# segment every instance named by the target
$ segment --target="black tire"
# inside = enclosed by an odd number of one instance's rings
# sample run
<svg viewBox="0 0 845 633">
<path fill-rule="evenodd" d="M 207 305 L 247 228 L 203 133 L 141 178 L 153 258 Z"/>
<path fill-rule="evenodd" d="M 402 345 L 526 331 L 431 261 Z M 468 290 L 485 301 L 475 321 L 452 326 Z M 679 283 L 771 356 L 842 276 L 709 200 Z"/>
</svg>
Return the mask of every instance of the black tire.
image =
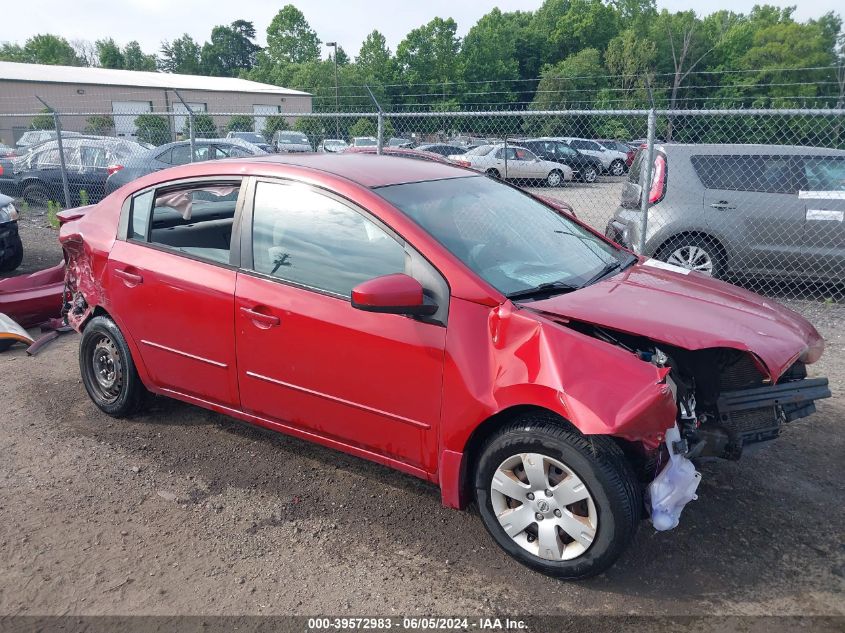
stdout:
<svg viewBox="0 0 845 633">
<path fill-rule="evenodd" d="M 497 169 L 495 169 L 491 168 L 486 170 L 485 174 L 492 178 L 499 179 L 501 178 L 500 173 Z"/>
<path fill-rule="evenodd" d="M 598 177 L 598 170 L 594 167 L 590 166 L 585 168 L 586 169 L 581 170 L 581 180 L 586 183 L 591 183 L 595 182 Z"/>
<path fill-rule="evenodd" d="M 94 318 L 85 326 L 80 344 L 79 359 L 82 380 L 90 399 L 104 412 L 116 418 L 128 416 L 138 410 L 146 391 L 139 377 L 126 341 L 116 324 L 109 317 L 99 316 Z M 97 377 L 98 371 L 106 371 L 102 381 Z"/>
<path fill-rule="evenodd" d="M 705 235 L 680 235 L 671 238 L 659 248 L 654 257 L 659 260 L 677 265 L 709 275 L 717 279 L 724 279 L 727 274 L 727 260 L 723 249 L 716 239 Z M 709 270 L 698 268 L 683 263 L 677 259 L 689 260 L 688 254 L 695 254 L 694 249 L 698 249 L 705 254 L 701 259 L 694 257 L 694 263 L 703 262 L 705 257 L 710 263 Z"/>
<path fill-rule="evenodd" d="M 545 184 L 549 187 L 554 188 L 561 187 L 565 183 L 565 179 L 564 175 L 562 171 L 558 169 L 553 169 L 547 176 L 545 180 Z"/>
<path fill-rule="evenodd" d="M 46 207 L 49 201 L 53 199 L 53 198 L 49 189 L 46 185 L 40 182 L 31 182 L 25 186 L 22 192 L 22 197 L 27 203 L 37 207 Z"/>
<path fill-rule="evenodd" d="M 610 438 L 602 436 L 585 437 L 553 414 L 530 413 L 521 416 L 505 427 L 489 440 L 481 451 L 475 470 L 475 495 L 484 525 L 499 546 L 518 561 L 530 568 L 555 578 L 575 580 L 600 574 L 614 563 L 631 542 L 640 521 L 643 507 L 641 488 L 631 467 L 621 450 Z M 494 511 L 491 490 L 494 475 L 507 460 L 524 453 L 539 453 L 568 467 L 583 483 L 592 499 L 597 518 L 595 536 L 585 551 L 568 560 L 549 560 L 530 552 L 507 534 Z M 530 541 L 529 527 L 523 532 Z M 539 521 L 534 521 L 533 527 L 539 530 Z M 551 477 L 551 465 L 546 472 Z"/>
<path fill-rule="evenodd" d="M 3 260 L 0 260 L 0 272 L 10 272 L 18 268 L 22 262 L 24 254 L 23 251 L 23 246 L 20 238 L 18 235 L 13 246 L 11 255 L 8 254 Z"/>
<path fill-rule="evenodd" d="M 625 165 L 624 161 L 617 159 L 612 162 L 608 170 L 611 175 L 616 176 L 622 176 L 625 172 Z"/>
</svg>

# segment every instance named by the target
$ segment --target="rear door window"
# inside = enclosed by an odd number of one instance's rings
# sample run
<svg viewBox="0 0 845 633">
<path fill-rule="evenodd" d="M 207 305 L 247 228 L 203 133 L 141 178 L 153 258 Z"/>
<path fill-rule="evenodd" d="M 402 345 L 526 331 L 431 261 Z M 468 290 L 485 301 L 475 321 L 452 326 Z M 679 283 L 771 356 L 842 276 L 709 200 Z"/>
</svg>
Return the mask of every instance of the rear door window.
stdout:
<svg viewBox="0 0 845 633">
<path fill-rule="evenodd" d="M 691 163 L 704 186 L 709 189 L 774 193 L 797 193 L 804 181 L 800 163 L 793 156 L 737 155 L 696 155 L 691 157 Z"/>
<path fill-rule="evenodd" d="M 845 157 L 835 157 L 807 156 L 803 159 L 804 170 L 806 179 L 806 191 L 820 191 L 841 192 L 845 191 Z"/>
</svg>

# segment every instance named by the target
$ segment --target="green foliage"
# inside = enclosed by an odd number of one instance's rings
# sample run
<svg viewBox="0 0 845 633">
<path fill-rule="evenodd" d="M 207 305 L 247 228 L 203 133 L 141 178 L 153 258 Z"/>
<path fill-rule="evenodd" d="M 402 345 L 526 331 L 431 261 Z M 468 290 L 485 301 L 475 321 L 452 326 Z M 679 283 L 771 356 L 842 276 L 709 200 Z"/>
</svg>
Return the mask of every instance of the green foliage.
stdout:
<svg viewBox="0 0 845 633">
<path fill-rule="evenodd" d="M 109 135 L 113 132 L 115 125 L 113 117 L 109 115 L 94 115 L 87 118 L 85 131 L 87 134 L 100 135 Z"/>
<path fill-rule="evenodd" d="M 142 50 L 139 43 L 133 40 L 126 44 L 122 52 L 124 60 L 124 69 L 129 70 L 153 72 L 157 70 L 157 60 L 155 55 L 151 54 L 145 54 Z"/>
<path fill-rule="evenodd" d="M 30 127 L 33 130 L 55 130 L 55 121 L 52 113 L 48 108 L 43 108 L 38 116 L 34 117 Z"/>
<path fill-rule="evenodd" d="M 377 123 L 375 119 L 367 118 L 359 118 L 349 129 L 349 136 L 352 137 L 376 136 L 377 132 Z"/>
<path fill-rule="evenodd" d="M 171 141 L 171 133 L 169 120 L 166 117 L 149 113 L 138 115 L 135 119 L 135 123 L 137 130 L 137 141 L 145 143 L 149 143 L 153 145 L 160 145 Z"/>
<path fill-rule="evenodd" d="M 242 71 L 248 71 L 255 65 L 257 55 L 261 48 L 254 43 L 256 33 L 254 23 L 244 20 L 237 20 L 230 25 L 226 26 L 218 25 L 212 29 L 210 41 L 203 45 L 201 51 L 201 62 L 205 73 L 214 76 L 226 76 L 235 77 Z"/>
<path fill-rule="evenodd" d="M 95 47 L 100 66 L 104 68 L 115 69 L 124 69 L 125 61 L 122 51 L 112 37 L 102 40 L 95 41 Z"/>
<path fill-rule="evenodd" d="M 226 132 L 252 132 L 254 129 L 255 121 L 254 117 L 247 115 L 234 115 L 229 120 L 226 127 Z"/>
<path fill-rule="evenodd" d="M 412 30 L 398 46 L 396 57 L 401 75 L 412 93 L 422 93 L 418 98 L 422 103 L 432 100 L 427 93 L 436 93 L 441 89 L 446 92 L 449 83 L 455 83 L 459 76 L 459 62 L 460 40 L 457 36 L 457 23 L 452 19 L 444 19 L 437 17 L 424 26 Z"/>
<path fill-rule="evenodd" d="M 193 116 L 194 134 L 194 138 L 215 138 L 219 136 L 216 125 L 212 116 L 206 113 L 198 113 Z M 189 138 L 190 134 L 190 118 L 186 117 L 184 126 L 182 131 L 185 138 Z"/>
<path fill-rule="evenodd" d="M 40 34 L 29 38 L 23 46 L 12 43 L 3 43 L 0 47 L 0 60 L 24 63 L 30 63 L 56 65 L 82 66 L 85 62 L 65 38 L 50 34 Z"/>
<path fill-rule="evenodd" d="M 191 36 L 186 33 L 171 42 L 166 41 L 162 42 L 161 53 L 158 64 L 160 69 L 165 72 L 184 74 L 202 74 L 201 47 Z"/>
<path fill-rule="evenodd" d="M 58 229 L 60 226 L 60 222 L 56 214 L 62 210 L 61 206 L 57 201 L 50 200 L 47 204 L 47 217 L 50 228 Z"/>
<path fill-rule="evenodd" d="M 80 206 L 86 206 L 90 204 L 90 197 L 86 189 L 79 190 Z"/>
<path fill-rule="evenodd" d="M 279 115 L 277 116 L 268 116 L 265 120 L 265 125 L 262 131 L 264 137 L 269 143 L 276 131 L 282 131 L 290 129 L 287 121 L 284 116 Z"/>
<path fill-rule="evenodd" d="M 289 3 L 279 11 L 273 19 L 267 29 L 267 47 L 264 52 L 267 60 L 273 64 L 281 64 L 300 63 L 319 60 L 320 56 L 320 41 L 315 32 L 310 26 L 301 11 Z"/>
</svg>

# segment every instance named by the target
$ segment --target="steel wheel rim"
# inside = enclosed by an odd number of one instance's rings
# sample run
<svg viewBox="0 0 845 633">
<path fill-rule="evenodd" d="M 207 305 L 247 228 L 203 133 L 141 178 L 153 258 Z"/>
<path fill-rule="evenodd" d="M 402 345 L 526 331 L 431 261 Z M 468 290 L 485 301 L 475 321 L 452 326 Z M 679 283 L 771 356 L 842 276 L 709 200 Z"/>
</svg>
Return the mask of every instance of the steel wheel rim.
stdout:
<svg viewBox="0 0 845 633">
<path fill-rule="evenodd" d="M 102 399 L 108 402 L 115 402 L 120 395 L 123 384 L 123 368 L 118 349 L 110 337 L 103 335 L 98 338 L 93 347 L 90 366 L 92 372 L 93 384 Z"/>
<path fill-rule="evenodd" d="M 547 181 L 549 186 L 556 187 L 560 185 L 561 181 L 561 175 L 557 172 L 551 172 L 548 176 Z"/>
<path fill-rule="evenodd" d="M 505 459 L 496 470 L 490 485 L 491 502 L 494 514 L 505 533 L 520 547 L 539 558 L 550 561 L 571 560 L 584 554 L 594 542 L 598 528 L 598 515 L 595 502 L 584 482 L 569 466 L 558 460 L 539 453 L 521 453 Z"/>
<path fill-rule="evenodd" d="M 584 178 L 587 183 L 591 183 L 595 181 L 597 176 L 596 171 L 593 169 L 588 169 L 585 174 Z"/>
<path fill-rule="evenodd" d="M 708 276 L 712 276 L 714 264 L 713 259 L 709 253 L 704 249 L 698 246 L 692 245 L 686 245 L 678 248 L 673 251 L 666 260 L 666 262 L 681 267 L 699 272 Z"/>
</svg>

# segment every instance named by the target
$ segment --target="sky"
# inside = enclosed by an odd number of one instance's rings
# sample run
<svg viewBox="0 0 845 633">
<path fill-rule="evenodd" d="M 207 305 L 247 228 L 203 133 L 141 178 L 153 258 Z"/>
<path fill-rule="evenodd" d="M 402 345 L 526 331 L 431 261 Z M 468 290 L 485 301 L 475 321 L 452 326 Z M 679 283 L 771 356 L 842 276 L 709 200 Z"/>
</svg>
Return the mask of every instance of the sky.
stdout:
<svg viewBox="0 0 845 633">
<path fill-rule="evenodd" d="M 262 45 L 266 28 L 277 11 L 289 1 L 299 7 L 322 41 L 336 41 L 352 56 L 356 55 L 365 36 L 375 28 L 383 32 L 392 51 L 408 32 L 437 16 L 455 18 L 462 36 L 483 15 L 496 5 L 503 11 L 537 9 L 543 0 L 363 0 L 239 0 L 235 2 L 209 2 L 205 0 L 123 0 L 119 2 L 99 0 L 39 0 L 35 2 L 0 0 L 3 22 L 8 27 L 0 35 L 0 42 L 10 37 L 21 43 L 34 34 L 47 32 L 61 35 L 70 40 L 82 39 L 95 40 L 111 36 L 121 45 L 137 39 L 146 53 L 158 52 L 162 40 L 172 40 L 187 32 L 201 43 L 207 39 L 213 26 L 228 23 L 240 18 L 253 21 Z M 658 0 L 658 7 L 674 11 L 691 9 L 709 12 L 724 9 L 745 12 L 764 0 L 710 0 L 702 10 L 700 0 Z M 768 4 L 780 6 L 799 5 L 795 16 L 801 20 L 820 16 L 828 11 L 842 11 L 841 0 L 769 0 Z"/>
</svg>

